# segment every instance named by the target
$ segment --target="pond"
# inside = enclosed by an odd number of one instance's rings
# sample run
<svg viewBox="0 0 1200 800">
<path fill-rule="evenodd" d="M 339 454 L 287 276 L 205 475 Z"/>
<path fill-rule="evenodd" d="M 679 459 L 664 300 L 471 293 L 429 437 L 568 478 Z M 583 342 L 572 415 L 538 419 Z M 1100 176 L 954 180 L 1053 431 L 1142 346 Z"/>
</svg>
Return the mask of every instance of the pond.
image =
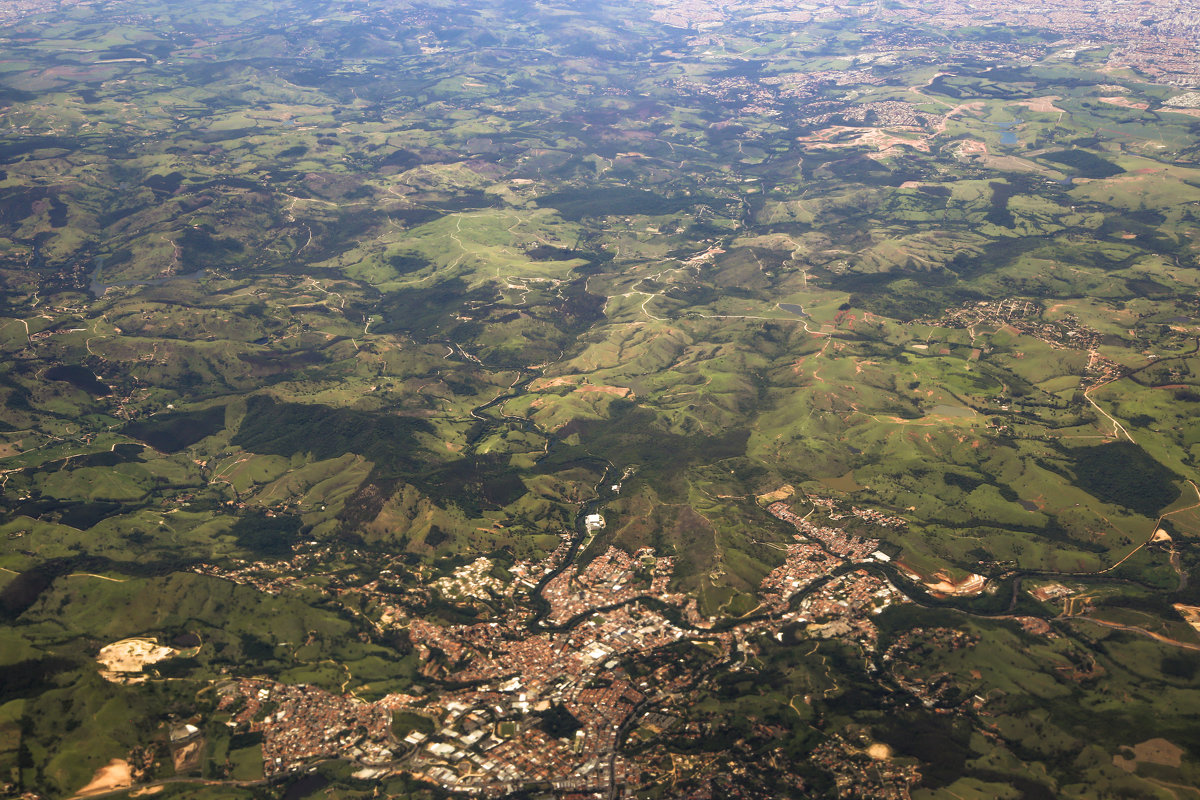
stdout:
<svg viewBox="0 0 1200 800">
<path fill-rule="evenodd" d="M 1008 146 L 1017 145 L 1019 141 L 1014 130 L 1015 126 L 1021 124 L 1024 120 L 1017 119 L 1009 122 L 1002 122 L 990 123 L 1000 129 L 1000 144 Z"/>
</svg>

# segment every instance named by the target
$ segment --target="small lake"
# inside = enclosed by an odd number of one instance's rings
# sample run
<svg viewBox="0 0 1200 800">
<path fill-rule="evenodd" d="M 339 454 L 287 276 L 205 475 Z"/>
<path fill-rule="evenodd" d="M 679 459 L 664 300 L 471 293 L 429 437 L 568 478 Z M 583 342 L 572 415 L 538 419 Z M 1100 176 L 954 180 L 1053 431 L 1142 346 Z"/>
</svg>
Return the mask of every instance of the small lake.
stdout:
<svg viewBox="0 0 1200 800">
<path fill-rule="evenodd" d="M 1019 144 L 1019 141 L 1014 130 L 1015 127 L 1023 122 L 1023 120 L 1018 119 L 1010 122 L 996 123 L 989 123 L 1000 129 L 1000 144 L 1008 146 Z"/>
<path fill-rule="evenodd" d="M 1017 500 L 1018 504 L 1022 506 L 1026 511 L 1035 512 L 1039 510 L 1038 506 L 1031 501 L 1023 500 Z"/>
<path fill-rule="evenodd" d="M 805 318 L 809 318 L 809 316 L 802 305 L 787 303 L 779 303 L 778 306 L 783 311 Z"/>
</svg>

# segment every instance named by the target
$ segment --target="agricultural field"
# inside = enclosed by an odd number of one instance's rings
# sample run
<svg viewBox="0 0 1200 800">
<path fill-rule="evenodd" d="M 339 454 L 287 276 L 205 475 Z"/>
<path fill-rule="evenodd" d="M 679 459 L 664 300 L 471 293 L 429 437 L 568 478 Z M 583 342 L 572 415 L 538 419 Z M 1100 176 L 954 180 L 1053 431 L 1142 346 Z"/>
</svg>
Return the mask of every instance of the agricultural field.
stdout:
<svg viewBox="0 0 1200 800">
<path fill-rule="evenodd" d="M 1200 36 L 1190 3 L 1079 23 L 1073 0 L 1027 24 L 947 0 L 942 23 L 917 2 L 874 5 L 543 1 L 171 3 L 155 0 L 35 3 L 0 12 L 0 584 L 0 796 L 319 797 L 634 797 L 1182 798 L 1200 796 L 1200 302 Z M 98 662 L 103 648 L 134 641 L 154 656 L 117 670 Z"/>
</svg>

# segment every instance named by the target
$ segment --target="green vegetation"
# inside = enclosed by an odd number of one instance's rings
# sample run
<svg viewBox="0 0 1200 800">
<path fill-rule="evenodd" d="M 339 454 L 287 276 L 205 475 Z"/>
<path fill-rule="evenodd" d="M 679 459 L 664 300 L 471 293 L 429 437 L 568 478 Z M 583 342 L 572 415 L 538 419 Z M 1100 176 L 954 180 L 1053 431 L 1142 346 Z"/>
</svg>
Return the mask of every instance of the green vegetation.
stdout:
<svg viewBox="0 0 1200 800">
<path fill-rule="evenodd" d="M 1146 517 L 1153 517 L 1170 505 L 1179 495 L 1172 482 L 1176 476 L 1149 456 L 1144 450 L 1129 442 L 1113 442 L 1107 444 L 1075 449 L 1072 454 L 1077 485 L 1097 498 L 1125 507 Z"/>
<path fill-rule="evenodd" d="M 193 719 L 206 737 L 198 775 L 225 785 L 164 784 L 160 797 L 436 796 L 430 786 L 392 775 L 368 785 L 344 764 L 323 764 L 291 785 L 235 786 L 263 779 L 262 742 L 226 730 L 213 696 L 224 681 L 255 676 L 369 698 L 444 690 L 425 667 L 456 657 L 426 649 L 407 626 L 523 619 L 540 560 L 573 539 L 582 566 L 614 547 L 675 558 L 672 584 L 718 622 L 762 613 L 762 580 L 783 563 L 796 530 L 763 510 L 772 495 L 819 523 L 878 540 L 897 564 L 871 566 L 918 601 L 871 618 L 881 637 L 873 652 L 796 623 L 749 645 L 736 671 L 707 669 L 716 645 L 700 636 L 620 666 L 638 679 L 685 665 L 698 679 L 686 719 L 638 723 L 626 744 L 652 753 L 646 797 L 686 796 L 706 768 L 741 786 L 744 763 L 763 765 L 750 794 L 821 796 L 837 784 L 811 756 L 835 734 L 887 745 L 923 775 L 913 797 L 1154 797 L 1200 783 L 1194 631 L 1175 606 L 1200 605 L 1200 488 L 1200 268 L 1196 120 L 1170 103 L 1181 77 L 1132 70 L 1112 42 L 1065 49 L 1062 30 L 983 24 L 949 28 L 885 3 L 874 11 L 711 7 L 713 16 L 622 0 L 587 5 L 486 0 L 350 11 L 330 0 L 194 4 L 131 0 L 114 6 L 10 8 L 0 29 L 0 736 L 0 793 L 70 797 L 111 759 L 156 752 L 145 780 L 173 777 L 169 727 Z M 180 654 L 147 669 L 145 684 L 110 683 L 98 675 L 98 649 L 128 636 L 174 644 Z M 976 573 L 989 580 L 983 595 L 938 599 L 919 584 Z M 530 715 L 529 728 L 571 738 L 581 722 L 561 703 Z M 1155 737 L 1183 750 L 1177 764 L 1112 759 Z M 493 581 L 468 593 L 433 588 L 482 557 Z M 900 641 L 912 629 L 968 632 L 972 646 Z M 940 706 L 900 702 L 907 679 L 940 687 Z M 444 721 L 397 712 L 390 728 L 398 739 Z M 1027 589 L 1056 581 L 1072 594 L 1042 602 Z M 606 527 L 583 536 L 581 512 L 602 511 Z M 505 721 L 497 735 L 513 741 L 528 728 Z"/>
</svg>

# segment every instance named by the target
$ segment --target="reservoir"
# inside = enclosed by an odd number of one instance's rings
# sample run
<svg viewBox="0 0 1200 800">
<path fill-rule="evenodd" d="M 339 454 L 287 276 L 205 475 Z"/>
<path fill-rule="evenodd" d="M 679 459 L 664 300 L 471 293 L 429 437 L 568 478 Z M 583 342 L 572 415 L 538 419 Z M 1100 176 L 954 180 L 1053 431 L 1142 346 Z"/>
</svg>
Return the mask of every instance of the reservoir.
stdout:
<svg viewBox="0 0 1200 800">
<path fill-rule="evenodd" d="M 1013 129 L 1017 125 L 1024 121 L 1019 119 L 1011 122 L 999 123 L 993 123 L 1001 130 L 1000 139 L 1000 143 L 1007 146 L 1016 145 L 1019 141 Z"/>
</svg>

